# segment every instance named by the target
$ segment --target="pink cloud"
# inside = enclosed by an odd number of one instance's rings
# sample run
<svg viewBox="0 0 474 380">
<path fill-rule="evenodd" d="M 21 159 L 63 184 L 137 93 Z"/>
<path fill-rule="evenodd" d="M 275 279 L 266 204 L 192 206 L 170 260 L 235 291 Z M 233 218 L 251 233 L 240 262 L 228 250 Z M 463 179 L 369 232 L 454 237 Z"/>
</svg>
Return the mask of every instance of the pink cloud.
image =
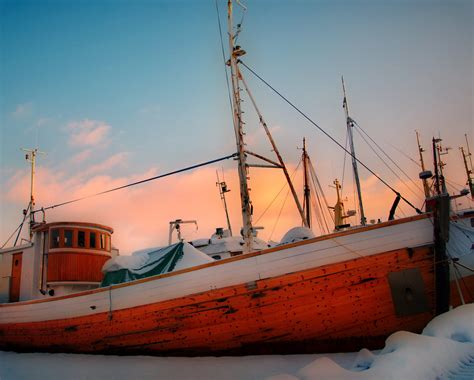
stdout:
<svg viewBox="0 0 474 380">
<path fill-rule="evenodd" d="M 91 166 L 83 172 L 79 174 L 82 176 L 87 176 L 94 175 L 99 173 L 104 172 L 114 167 L 125 164 L 128 154 L 127 152 L 121 152 L 107 158 L 105 161 Z"/>
<path fill-rule="evenodd" d="M 184 237 L 189 240 L 210 237 L 217 227 L 226 227 L 226 221 L 216 182 L 216 173 L 214 167 L 206 167 L 189 172 L 99 196 L 46 211 L 46 221 L 85 221 L 105 224 L 114 228 L 113 244 L 126 254 L 141 248 L 167 244 L 169 222 L 178 218 L 198 221 L 199 230 L 195 231 L 194 227 L 186 226 L 183 230 Z M 112 177 L 100 174 L 103 170 L 120 164 L 127 154 L 118 154 L 103 163 L 89 169 L 90 179 L 84 180 L 84 176 L 67 177 L 64 173 L 38 166 L 36 190 L 37 207 L 46 206 L 78 198 L 153 176 L 159 173 L 156 168 L 131 176 Z M 278 170 L 256 170 L 251 171 L 249 182 L 254 209 L 254 224 L 266 228 L 258 234 L 263 238 L 279 241 L 284 233 L 293 227 L 302 224 L 290 194 L 282 210 L 282 205 L 287 193 L 286 187 L 257 224 L 259 217 L 285 183 L 284 175 Z M 392 192 L 369 177 L 366 181 L 362 181 L 367 218 L 386 220 L 391 205 L 395 197 Z M 238 235 L 242 224 L 240 210 L 240 195 L 236 169 L 225 170 L 225 179 L 231 192 L 226 194 L 234 235 Z M 7 187 L 6 201 L 18 204 L 18 209 L 24 208 L 29 198 L 29 172 L 25 170 L 17 172 L 10 180 Z M 335 203 L 335 191 L 327 191 L 326 195 L 331 206 Z M 296 175 L 294 180 L 296 189 L 301 193 L 301 176 Z M 408 214 L 413 214 L 412 210 L 402 206 Z M 293 174 L 294 167 L 289 166 L 288 171 Z M 346 209 L 355 207 L 348 204 Z"/>
<path fill-rule="evenodd" d="M 67 128 L 71 133 L 69 144 L 72 146 L 84 147 L 85 146 L 96 146 L 102 143 L 106 142 L 106 138 L 111 128 L 112 127 L 104 122 L 100 121 L 86 119 L 81 121 L 75 121 L 68 124 Z"/>
<path fill-rule="evenodd" d="M 214 232 L 216 227 L 226 227 L 226 220 L 216 184 L 215 168 L 202 168 L 197 170 L 89 199 L 47 211 L 46 220 L 51 222 L 64 220 L 75 221 L 88 221 L 106 224 L 114 228 L 113 243 L 124 253 L 145 247 L 167 244 L 169 222 L 178 218 L 198 221 L 199 228 L 197 232 L 191 227 L 184 228 L 184 236 L 188 239 L 208 237 Z M 36 187 L 37 208 L 75 199 L 156 175 L 158 171 L 154 169 L 132 176 L 113 177 L 105 175 L 95 175 L 83 183 L 75 177 L 69 178 L 48 168 L 38 167 Z M 29 197 L 29 173 L 25 170 L 14 174 L 8 185 L 9 191 L 6 195 L 7 201 L 18 203 L 19 209 L 24 207 Z M 239 234 L 241 224 L 239 187 L 235 169 L 224 174 L 231 191 L 227 196 L 234 234 Z M 272 189 L 281 183 L 272 184 L 275 176 L 272 172 L 266 181 L 263 175 L 252 177 L 251 184 L 254 188 L 253 192 L 255 208 L 261 211 L 271 195 L 260 191 L 262 184 Z M 288 210 L 274 234 L 284 233 L 289 228 L 285 224 L 291 222 L 293 211 Z M 119 155 L 108 162 L 118 162 Z"/>
<path fill-rule="evenodd" d="M 83 162 L 90 158 L 92 151 L 91 149 L 87 149 L 80 152 L 72 157 L 71 160 L 73 163 L 78 164 Z"/>
</svg>

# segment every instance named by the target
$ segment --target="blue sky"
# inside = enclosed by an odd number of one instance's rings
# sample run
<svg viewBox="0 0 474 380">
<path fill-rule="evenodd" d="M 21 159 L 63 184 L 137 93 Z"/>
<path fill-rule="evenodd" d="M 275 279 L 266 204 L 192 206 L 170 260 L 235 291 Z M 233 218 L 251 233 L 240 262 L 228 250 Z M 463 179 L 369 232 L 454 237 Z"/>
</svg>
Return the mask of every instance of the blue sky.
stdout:
<svg viewBox="0 0 474 380">
<path fill-rule="evenodd" d="M 62 173 L 58 181 L 63 183 L 77 177 L 87 182 L 98 176 L 127 179 L 152 169 L 162 172 L 225 155 L 235 150 L 214 1 L 8 1 L 0 0 L 0 93 L 1 239 L 17 226 L 23 204 L 7 192 L 28 169 L 19 148 L 37 146 L 49 153 L 38 164 L 50 173 Z M 464 182 L 458 149 L 467 133 L 472 145 L 473 123 L 473 2 L 468 0 L 442 1 L 419 0 L 360 1 L 249 1 L 239 42 L 247 52 L 244 61 L 291 99 L 339 141 L 344 142 L 345 132 L 340 77 L 345 76 L 351 115 L 414 177 L 419 170 L 390 144 L 417 158 L 414 130 L 419 129 L 427 149 L 431 136 L 440 134 L 453 149 L 447 158 L 454 182 Z M 296 166 L 303 135 L 308 138 L 309 149 L 325 187 L 342 174 L 343 153 L 305 122 L 243 68 L 243 72 L 287 161 Z M 253 150 L 269 153 L 252 110 L 248 108 L 245 115 Z M 80 125 L 88 131 L 103 126 L 100 144 L 74 143 L 73 125 Z M 356 136 L 360 157 L 389 180 L 397 181 L 390 175 Z M 221 18 L 224 29 L 226 1 L 219 1 Z M 58 201 L 68 199 L 68 192 L 54 195 Z M 362 171 L 362 179 L 369 180 L 370 175 Z M 226 163 L 223 167 L 230 169 L 234 164 Z M 195 188 L 196 199 L 202 189 Z"/>
</svg>

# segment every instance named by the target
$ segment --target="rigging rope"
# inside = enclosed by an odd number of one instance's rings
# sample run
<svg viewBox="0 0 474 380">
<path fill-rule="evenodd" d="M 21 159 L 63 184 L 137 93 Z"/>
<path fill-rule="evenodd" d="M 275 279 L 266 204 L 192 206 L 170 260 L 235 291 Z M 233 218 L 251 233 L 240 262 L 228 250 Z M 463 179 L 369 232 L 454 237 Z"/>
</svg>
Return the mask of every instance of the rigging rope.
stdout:
<svg viewBox="0 0 474 380">
<path fill-rule="evenodd" d="M 280 194 L 285 188 L 287 185 L 288 187 L 288 182 L 285 182 L 281 189 L 278 192 L 265 209 L 255 222 L 255 224 L 259 224 L 258 223 L 268 210 Z M 300 166 L 302 162 L 302 160 L 301 159 L 295 169 L 291 175 L 292 180 L 293 179 L 296 172 Z"/>
<path fill-rule="evenodd" d="M 333 215 L 329 211 L 330 207 L 329 205 L 326 197 L 317 175 L 314 167 L 310 158 L 309 159 L 310 175 L 313 185 L 316 194 L 318 194 L 318 188 L 323 200 L 326 207 L 326 213 L 323 211 L 323 215 L 324 221 L 329 233 L 329 227 L 328 229 L 326 218 L 324 215 L 325 214 L 329 214 L 330 218 L 334 224 L 334 219 Z M 318 200 L 319 202 L 319 198 L 318 196 Z M 322 210 L 324 209 L 321 207 Z"/>
<path fill-rule="evenodd" d="M 408 159 L 414 163 L 417 167 L 421 168 L 421 164 L 415 160 L 407 154 L 392 144 L 390 142 L 389 145 L 403 155 Z"/>
<path fill-rule="evenodd" d="M 27 209 L 22 222 L 20 224 L 13 232 L 5 242 L 0 248 L 1 249 L 3 249 L 8 243 L 18 230 L 18 234 L 17 237 L 15 241 L 15 246 L 24 223 L 27 217 L 32 213 L 28 213 L 28 211 L 31 205 L 31 202 L 30 202 Z"/>
<path fill-rule="evenodd" d="M 37 210 L 34 212 L 51 209 L 69 204 L 83 200 L 101 195 L 119 190 L 137 185 L 159 179 L 191 170 L 225 160 L 236 157 L 238 153 L 233 153 L 233 154 L 198 164 L 156 176 L 144 179 L 139 181 L 124 185 L 100 192 L 82 197 L 71 200 L 46 207 L 41 210 Z"/>
<path fill-rule="evenodd" d="M 282 212 L 288 197 L 291 190 L 291 188 L 289 188 L 283 202 L 282 206 L 276 219 L 271 232 L 268 239 L 270 241 L 273 235 L 275 229 L 278 223 Z M 302 162 L 302 159 L 301 159 L 298 164 L 293 173 L 290 179 L 293 180 L 294 176 L 296 173 L 298 168 Z"/>
<path fill-rule="evenodd" d="M 415 206 L 407 199 L 372 170 L 366 165 L 353 155 L 341 144 L 336 140 L 328 133 L 297 107 L 279 92 L 267 82 L 259 75 L 247 65 L 243 61 L 239 60 L 239 64 L 240 63 L 249 70 L 249 71 L 266 85 L 274 92 L 293 108 L 308 121 L 318 129 L 338 146 L 357 161 L 361 165 L 398 196 L 399 195 L 401 199 L 414 209 L 417 213 L 421 214 L 423 212 Z"/>
<path fill-rule="evenodd" d="M 364 136 L 358 129 L 355 130 L 359 133 L 359 135 L 367 145 L 382 162 L 395 176 L 402 184 L 406 186 L 408 190 L 418 198 L 421 199 L 420 195 L 411 188 L 406 183 L 388 164 L 380 155 L 370 144 Z M 417 186 L 412 179 L 408 177 L 408 175 L 399 168 L 397 164 L 394 164 L 403 172 L 401 173 L 405 174 L 418 190 L 422 191 L 421 187 Z M 379 149 L 381 149 L 380 146 Z M 367 136 L 370 138 L 368 135 Z"/>
<path fill-rule="evenodd" d="M 290 189 L 289 188 L 284 199 L 283 203 L 281 207 L 278 215 L 273 226 L 272 230 L 268 239 L 270 241 L 272 237 L 276 227 L 278 223 L 282 212 L 288 198 L 290 191 Z"/>
<path fill-rule="evenodd" d="M 347 152 L 347 147 L 349 139 L 349 135 L 350 134 L 346 133 L 346 137 L 344 158 L 343 163 L 343 170 L 341 184 L 341 196 L 342 196 L 344 188 L 345 171 Z"/>
<path fill-rule="evenodd" d="M 218 0 L 215 1 L 219 29 L 221 48 L 224 65 L 224 69 L 226 78 L 227 89 L 230 107 L 232 116 L 234 112 L 233 107 L 231 96 L 231 92 L 229 82 L 228 74 L 225 56 L 225 52 L 223 40 L 221 22 L 218 5 Z"/>
<path fill-rule="evenodd" d="M 352 120 L 355 126 L 369 138 L 375 145 L 392 163 L 394 165 L 399 169 L 401 173 L 403 173 L 414 186 L 421 192 L 422 190 L 421 186 L 417 185 L 409 175 L 390 157 L 379 145 L 358 123 L 354 120 Z M 359 132 L 360 135 L 369 146 L 385 165 L 396 175 L 394 172 L 376 152 Z M 402 179 L 398 176 L 396 177 L 405 184 Z M 414 194 L 419 197 L 419 195 L 415 193 Z"/>
</svg>

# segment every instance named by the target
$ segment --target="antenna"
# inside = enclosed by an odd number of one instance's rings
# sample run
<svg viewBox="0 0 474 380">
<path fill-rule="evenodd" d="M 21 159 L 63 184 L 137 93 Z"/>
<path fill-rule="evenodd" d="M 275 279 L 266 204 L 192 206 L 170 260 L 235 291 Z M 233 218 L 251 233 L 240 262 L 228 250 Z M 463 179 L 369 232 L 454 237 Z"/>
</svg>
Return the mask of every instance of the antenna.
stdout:
<svg viewBox="0 0 474 380">
<path fill-rule="evenodd" d="M 33 235 L 32 227 L 35 225 L 34 214 L 35 207 L 34 188 L 35 171 L 36 159 L 37 154 L 46 154 L 46 152 L 40 151 L 36 148 L 34 149 L 24 148 L 20 148 L 26 153 L 25 158 L 31 165 L 31 176 L 30 199 L 29 206 L 30 216 L 29 233 L 31 242 Z"/>
<path fill-rule="evenodd" d="M 354 121 L 350 118 L 345 87 L 344 79 L 342 75 L 342 86 L 344 99 L 343 100 L 343 107 L 345 110 L 346 122 L 352 159 L 352 162 L 354 177 L 356 184 L 357 191 L 360 211 L 361 225 L 366 225 L 366 220 L 364 212 L 363 205 L 360 183 L 358 171 L 357 161 L 355 152 L 352 129 L 354 126 Z"/>
<path fill-rule="evenodd" d="M 226 216 L 227 224 L 230 235 L 231 237 L 232 235 L 232 230 L 227 206 L 225 194 L 230 191 L 227 187 L 226 183 L 224 179 L 224 172 L 222 168 L 222 173 L 223 181 L 220 181 L 219 176 L 218 170 L 216 170 L 217 180 L 216 184 L 219 188 L 219 190 L 220 196 L 224 206 Z"/>
</svg>

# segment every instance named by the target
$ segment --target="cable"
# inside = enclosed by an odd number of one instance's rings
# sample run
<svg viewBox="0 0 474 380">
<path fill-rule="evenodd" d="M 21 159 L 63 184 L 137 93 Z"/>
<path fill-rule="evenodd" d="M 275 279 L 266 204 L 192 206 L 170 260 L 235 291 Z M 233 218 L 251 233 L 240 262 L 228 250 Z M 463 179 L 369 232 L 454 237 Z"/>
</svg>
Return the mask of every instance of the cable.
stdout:
<svg viewBox="0 0 474 380">
<path fill-rule="evenodd" d="M 31 213 L 28 213 L 29 210 L 31 205 L 31 201 L 28 205 L 28 207 L 26 210 L 26 212 L 22 221 L 20 224 L 13 232 L 1 247 L 0 249 L 3 249 L 10 240 L 15 234 L 18 230 L 20 230 L 19 234 L 26 219 Z M 18 235 L 15 242 L 15 246 L 18 239 Z"/>
<path fill-rule="evenodd" d="M 408 190 L 418 198 L 421 199 L 421 198 L 418 193 L 417 193 L 405 183 L 405 182 L 388 164 L 380 155 L 369 143 L 362 133 L 357 128 L 356 130 L 359 134 L 359 135 L 367 145 L 382 162 L 395 176 L 402 184 L 406 186 Z M 402 171 L 403 175 L 404 173 L 414 185 L 417 189 L 421 191 L 421 188 L 420 188 L 416 185 L 412 179 L 410 179 L 406 173 Z M 395 164 L 397 168 L 401 169 Z"/>
<path fill-rule="evenodd" d="M 289 188 L 285 197 L 281 208 L 273 226 L 271 233 L 268 240 L 270 241 L 273 235 L 275 229 L 278 223 L 282 212 L 288 198 L 290 191 L 290 189 Z"/>
<path fill-rule="evenodd" d="M 403 173 L 414 186 L 421 192 L 422 190 L 421 186 L 417 185 L 409 175 L 391 158 L 379 145 L 355 120 L 352 120 L 357 127 L 361 131 L 368 137 L 383 154 L 399 169 L 401 173 Z M 396 177 L 398 178 L 403 182 L 400 177 Z M 381 158 L 382 162 L 384 162 Z M 420 196 L 416 194 L 418 197 Z"/>
<path fill-rule="evenodd" d="M 312 163 L 312 160 L 309 158 L 310 175 L 313 185 L 316 194 L 317 192 L 318 194 L 318 188 L 321 195 L 325 204 L 327 213 L 325 214 L 329 214 L 331 220 L 334 222 L 334 218 L 332 214 L 329 211 L 330 207 L 327 201 L 325 194 L 321 185 L 315 169 Z M 315 183 L 317 185 L 317 189 L 315 185 Z"/>
<path fill-rule="evenodd" d="M 389 145 L 403 155 L 408 159 L 411 161 L 420 168 L 421 166 L 422 165 L 407 154 L 392 144 L 390 142 Z"/>
<path fill-rule="evenodd" d="M 225 56 L 225 52 L 223 40 L 221 23 L 218 5 L 218 0 L 215 1 L 219 30 L 220 38 L 222 54 L 224 64 L 224 68 L 226 79 L 227 89 L 230 107 L 232 116 L 234 112 L 233 107 L 231 96 L 231 92 L 230 88 L 228 75 L 226 61 Z"/>
<path fill-rule="evenodd" d="M 288 185 L 288 182 L 285 182 L 283 186 L 278 192 L 275 196 L 262 213 L 257 219 L 255 222 L 255 224 L 259 224 L 258 223 L 268 210 L 280 194 Z M 296 172 L 300 166 L 302 160 L 300 160 L 297 166 L 291 175 L 291 179 L 292 177 L 293 179 Z"/>
<path fill-rule="evenodd" d="M 304 113 L 285 97 L 273 87 L 254 71 L 242 61 L 240 59 L 239 62 L 251 72 L 255 76 L 259 79 L 271 89 L 302 116 L 318 129 L 338 146 L 342 149 L 357 161 L 361 165 L 383 183 L 387 187 L 391 190 L 409 205 L 418 213 L 421 214 L 422 212 L 407 199 L 391 186 L 384 180 L 366 165 L 353 155 L 336 140 L 323 129 Z"/>
<path fill-rule="evenodd" d="M 344 155 L 343 166 L 343 170 L 341 184 L 341 195 L 343 192 L 344 187 L 345 171 L 346 162 L 347 152 L 347 147 L 349 138 L 349 134 L 347 132 L 346 134 L 345 151 Z"/>
<path fill-rule="evenodd" d="M 170 172 L 160 175 L 152 177 L 135 182 L 107 190 L 86 196 L 61 203 L 46 207 L 41 210 L 37 210 L 34 212 L 51 209 L 72 203 L 104 194 L 119 190 L 151 181 L 163 178 L 169 176 L 187 171 L 215 163 L 221 161 L 229 159 L 237 156 L 237 153 L 233 153 L 233 154 L 209 161 L 181 169 Z"/>
</svg>

